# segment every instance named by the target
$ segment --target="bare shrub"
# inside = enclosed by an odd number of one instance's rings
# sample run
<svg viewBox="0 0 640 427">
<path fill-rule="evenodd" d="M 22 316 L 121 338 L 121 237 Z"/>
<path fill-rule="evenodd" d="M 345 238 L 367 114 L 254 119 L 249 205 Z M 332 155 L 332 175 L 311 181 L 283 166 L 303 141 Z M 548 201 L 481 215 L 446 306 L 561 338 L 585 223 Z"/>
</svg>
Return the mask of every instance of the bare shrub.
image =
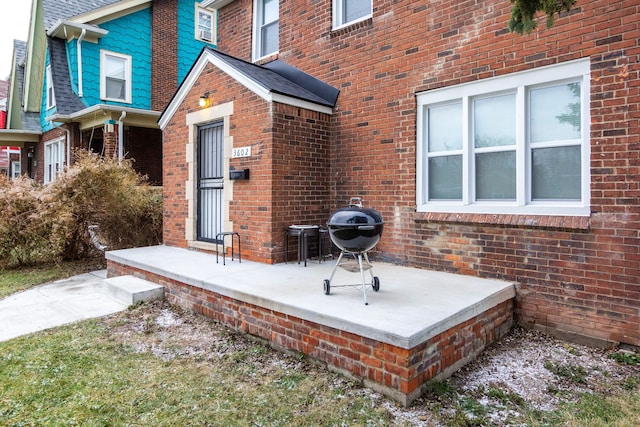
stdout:
<svg viewBox="0 0 640 427">
<path fill-rule="evenodd" d="M 76 163 L 61 174 L 50 184 L 43 186 L 28 178 L 20 178 L 12 181 L 0 176 L 0 267 L 20 266 L 42 262 L 91 258 L 103 255 L 92 242 L 88 226 L 97 226 L 100 243 L 110 250 L 159 244 L 162 238 L 162 192 L 148 185 L 146 179 L 135 172 L 129 160 L 120 162 L 110 159 L 103 159 L 85 150 L 76 152 Z"/>
<path fill-rule="evenodd" d="M 16 265 L 20 266 L 29 265 L 42 261 L 50 261 L 56 258 L 55 251 L 51 243 L 51 228 L 47 221 L 43 221 L 42 214 L 44 210 L 44 204 L 42 196 L 42 187 L 33 180 L 26 178 L 18 178 L 14 180 L 10 180 L 3 174 L 0 178 L 0 237 L 0 266 L 9 266 Z"/>
<path fill-rule="evenodd" d="M 118 249 L 154 245 L 161 242 L 162 234 L 162 201 L 161 192 L 150 187 L 145 178 L 135 172 L 129 160 L 120 161 L 101 157 L 86 151 L 76 151 L 76 164 L 70 168 L 47 188 L 47 203 L 53 215 L 58 219 L 60 228 L 54 231 L 65 243 L 62 253 L 63 259 L 75 259 L 92 256 L 96 249 L 89 234 L 89 226 L 97 225 L 100 242 L 110 249 Z"/>
</svg>

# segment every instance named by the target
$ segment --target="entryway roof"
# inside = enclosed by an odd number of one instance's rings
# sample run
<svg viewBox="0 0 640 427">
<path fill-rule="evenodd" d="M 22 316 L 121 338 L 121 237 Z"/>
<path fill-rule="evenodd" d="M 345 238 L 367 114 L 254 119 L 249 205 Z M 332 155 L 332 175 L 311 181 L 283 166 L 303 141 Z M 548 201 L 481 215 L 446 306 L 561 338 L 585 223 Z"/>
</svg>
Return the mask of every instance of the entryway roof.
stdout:
<svg viewBox="0 0 640 427">
<path fill-rule="evenodd" d="M 269 102 L 279 102 L 329 114 L 333 114 L 333 108 L 337 101 L 339 90 L 316 78 L 279 60 L 273 61 L 264 65 L 259 65 L 244 61 L 208 47 L 204 47 L 182 84 L 161 116 L 159 121 L 160 127 L 164 128 L 192 88 L 206 65 L 211 64 L 219 69 L 241 84 Z"/>
</svg>

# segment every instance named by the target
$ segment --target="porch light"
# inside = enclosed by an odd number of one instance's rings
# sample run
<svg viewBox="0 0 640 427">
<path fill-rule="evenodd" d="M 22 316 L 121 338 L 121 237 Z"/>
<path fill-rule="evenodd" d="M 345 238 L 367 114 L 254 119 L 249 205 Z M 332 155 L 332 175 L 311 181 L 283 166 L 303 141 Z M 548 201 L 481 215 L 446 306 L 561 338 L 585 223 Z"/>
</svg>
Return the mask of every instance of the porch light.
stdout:
<svg viewBox="0 0 640 427">
<path fill-rule="evenodd" d="M 209 92 L 205 92 L 199 99 L 199 106 L 203 108 L 204 108 L 208 107 L 210 103 L 209 96 Z"/>
</svg>

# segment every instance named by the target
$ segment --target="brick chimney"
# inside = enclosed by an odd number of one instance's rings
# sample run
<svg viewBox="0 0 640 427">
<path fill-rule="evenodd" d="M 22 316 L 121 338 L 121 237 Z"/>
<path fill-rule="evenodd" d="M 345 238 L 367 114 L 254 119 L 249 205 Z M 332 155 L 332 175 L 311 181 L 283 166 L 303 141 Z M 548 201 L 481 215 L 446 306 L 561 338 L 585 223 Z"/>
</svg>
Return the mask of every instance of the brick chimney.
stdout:
<svg viewBox="0 0 640 427">
<path fill-rule="evenodd" d="M 178 86 L 177 42 L 178 32 L 177 23 L 178 19 L 177 12 L 177 2 L 173 0 L 153 0 L 152 5 L 152 68 L 151 77 L 152 81 L 151 98 L 151 109 L 161 112 L 167 106 Z"/>
</svg>

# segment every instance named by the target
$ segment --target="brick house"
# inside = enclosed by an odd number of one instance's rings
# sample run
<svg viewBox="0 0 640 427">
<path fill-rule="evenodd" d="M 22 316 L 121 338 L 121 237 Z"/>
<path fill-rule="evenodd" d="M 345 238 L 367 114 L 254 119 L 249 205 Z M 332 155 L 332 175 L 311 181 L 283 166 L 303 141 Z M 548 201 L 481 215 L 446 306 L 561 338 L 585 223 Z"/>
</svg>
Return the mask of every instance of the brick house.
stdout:
<svg viewBox="0 0 640 427">
<path fill-rule="evenodd" d="M 385 234 L 376 248 L 375 258 L 403 265 L 517 282 L 516 318 L 522 323 L 568 338 L 595 344 L 621 343 L 640 346 L 640 6 L 634 1 L 578 1 L 570 13 L 562 14 L 553 27 L 522 36 L 507 31 L 511 2 L 457 2 L 363 1 L 279 2 L 260 0 L 208 0 L 203 3 L 218 9 L 218 52 L 205 48 L 159 120 L 163 133 L 165 245 L 216 251 L 212 230 L 238 231 L 243 237 L 243 257 L 271 264 L 284 261 L 284 227 L 294 223 L 324 224 L 333 209 L 346 205 L 351 196 L 359 196 L 385 218 Z M 199 193 L 198 178 L 216 177 L 219 191 L 215 197 Z M 231 170 L 249 170 L 249 180 L 229 180 Z M 338 95 L 334 103 L 314 98 L 325 89 Z M 201 173 L 210 162 L 217 170 Z M 207 150 L 200 152 L 205 141 L 214 141 Z M 202 219 L 211 217 L 218 221 L 213 225 Z"/>
<path fill-rule="evenodd" d="M 45 183 L 52 181 L 63 167 L 73 162 L 73 150 L 79 148 L 88 149 L 108 157 L 134 159 L 134 168 L 155 184 L 162 184 L 162 136 L 156 121 L 203 46 L 214 46 L 215 11 L 201 6 L 198 0 L 99 0 L 88 2 L 69 0 L 33 0 L 28 42 L 15 42 L 10 93 L 7 130 L 0 132 L 0 145 L 22 146 L 22 172 L 39 181 Z"/>
</svg>

